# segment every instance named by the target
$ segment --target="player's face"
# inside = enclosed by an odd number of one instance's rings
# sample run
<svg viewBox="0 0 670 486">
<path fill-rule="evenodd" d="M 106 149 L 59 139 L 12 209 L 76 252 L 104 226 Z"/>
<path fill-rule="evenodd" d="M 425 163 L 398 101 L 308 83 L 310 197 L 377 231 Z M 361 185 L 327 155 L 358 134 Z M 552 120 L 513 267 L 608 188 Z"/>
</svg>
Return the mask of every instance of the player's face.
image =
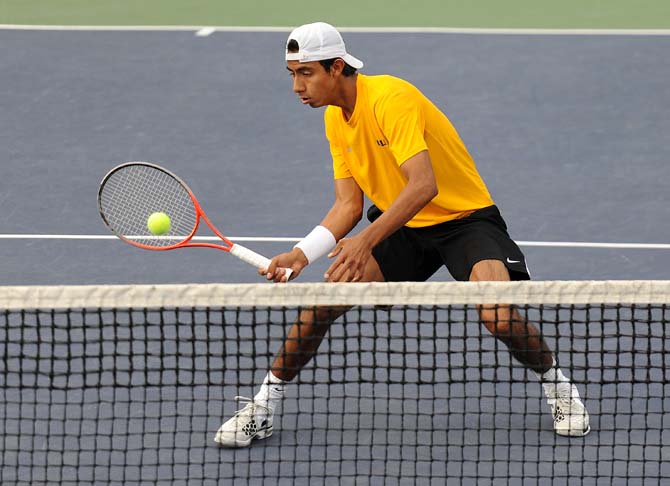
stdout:
<svg viewBox="0 0 670 486">
<path fill-rule="evenodd" d="M 335 90 L 337 77 L 333 75 L 333 70 L 327 73 L 325 69 L 318 61 L 312 62 L 302 63 L 298 61 L 287 61 L 287 68 L 293 80 L 293 91 L 298 95 L 301 102 L 314 108 L 324 106 L 330 104 Z"/>
</svg>

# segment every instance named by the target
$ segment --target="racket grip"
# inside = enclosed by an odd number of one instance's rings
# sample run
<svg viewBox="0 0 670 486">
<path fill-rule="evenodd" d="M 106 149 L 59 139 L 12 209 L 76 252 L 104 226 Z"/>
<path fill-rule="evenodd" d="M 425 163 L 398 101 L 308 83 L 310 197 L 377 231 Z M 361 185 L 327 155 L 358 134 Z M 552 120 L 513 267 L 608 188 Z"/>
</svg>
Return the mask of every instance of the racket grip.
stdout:
<svg viewBox="0 0 670 486">
<path fill-rule="evenodd" d="M 269 268 L 271 260 L 239 244 L 233 244 L 229 252 L 243 261 L 252 265 L 259 269 Z M 288 268 L 285 268 L 287 280 L 292 275 L 292 270 Z"/>
</svg>

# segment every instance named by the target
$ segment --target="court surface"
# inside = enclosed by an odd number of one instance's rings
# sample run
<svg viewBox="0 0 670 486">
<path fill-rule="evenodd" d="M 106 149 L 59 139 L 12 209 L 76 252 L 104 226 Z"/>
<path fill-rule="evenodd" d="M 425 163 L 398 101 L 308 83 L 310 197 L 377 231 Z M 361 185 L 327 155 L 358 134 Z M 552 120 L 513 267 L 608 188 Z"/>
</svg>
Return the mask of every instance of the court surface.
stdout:
<svg viewBox="0 0 670 486">
<path fill-rule="evenodd" d="M 331 166 L 322 124 L 322 111 L 299 105 L 282 60 L 285 33 L 249 33 L 217 32 L 205 38 L 190 32 L 68 32 L 0 31 L 0 61 L 4 79 L 0 93 L 4 115 L 0 121 L 0 149 L 3 161 L 0 266 L 3 284 L 214 282 L 257 282 L 259 277 L 244 264 L 216 250 L 188 249 L 165 253 L 145 252 L 113 240 L 9 239 L 9 235 L 108 235 L 100 220 L 95 202 L 98 183 L 109 168 L 128 160 L 144 160 L 162 164 L 180 175 L 193 189 L 213 222 L 227 235 L 263 239 L 243 243 L 269 256 L 290 248 L 293 242 L 269 242 L 267 238 L 299 238 L 320 221 L 332 202 Z M 392 73 L 416 83 L 448 115 L 461 134 L 516 240 L 521 241 L 535 279 L 666 279 L 670 260 L 668 248 L 561 247 L 551 243 L 665 244 L 670 240 L 666 216 L 669 145 L 670 61 L 667 56 L 670 37 L 596 36 L 559 36 L 348 33 L 349 49 L 366 62 L 364 73 Z M 326 266 L 325 259 L 304 273 L 303 281 L 319 281 Z M 552 246 L 528 246 L 534 242 L 549 242 Z M 450 279 L 446 272 L 435 278 Z"/>
<path fill-rule="evenodd" d="M 108 236 L 96 209 L 97 184 L 107 171 L 123 161 L 144 160 L 163 164 L 187 180 L 213 222 L 227 235 L 262 239 L 244 244 L 269 256 L 292 247 L 291 241 L 273 242 L 268 238 L 299 238 L 320 221 L 332 202 L 331 166 L 322 124 L 322 111 L 301 106 L 292 91 L 283 60 L 284 32 L 217 32 L 202 38 L 191 32 L 121 32 L 19 31 L 0 30 L 0 107 L 0 152 L 2 159 L 0 231 L 0 273 L 3 285 L 210 282 L 261 282 L 249 266 L 217 250 L 187 249 L 164 253 L 142 251 L 112 239 L 90 239 L 94 236 Z M 535 279 L 666 279 L 670 261 L 669 248 L 593 247 L 592 243 L 666 244 L 670 239 L 667 218 L 667 181 L 669 177 L 670 93 L 670 36 L 614 36 L 346 33 L 348 49 L 366 62 L 363 73 L 390 73 L 412 81 L 446 112 L 461 134 L 493 196 L 507 220 L 512 237 L 521 241 Z M 305 271 L 303 281 L 319 281 L 327 263 L 323 261 Z M 591 434 L 590 440 L 610 441 L 616 456 L 615 438 Z M 61 235 L 50 240 L 10 235 Z M 89 235 L 82 239 L 68 239 L 62 235 Z M 568 242 L 588 243 L 592 246 L 559 245 Z M 445 271 L 434 278 L 451 279 Z M 251 462 L 260 451 L 247 453 Z"/>
</svg>

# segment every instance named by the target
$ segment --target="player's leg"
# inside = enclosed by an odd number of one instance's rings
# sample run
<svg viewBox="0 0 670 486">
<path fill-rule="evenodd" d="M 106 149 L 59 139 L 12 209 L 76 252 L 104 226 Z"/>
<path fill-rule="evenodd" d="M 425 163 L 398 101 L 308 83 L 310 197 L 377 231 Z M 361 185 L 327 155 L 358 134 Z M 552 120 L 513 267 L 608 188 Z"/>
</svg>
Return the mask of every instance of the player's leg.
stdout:
<svg viewBox="0 0 670 486">
<path fill-rule="evenodd" d="M 254 438 L 264 438 L 272 434 L 272 421 L 275 407 L 283 399 L 285 387 L 311 359 L 334 320 L 347 310 L 342 307 L 329 308 L 321 307 L 316 309 L 303 311 L 292 327 L 280 351 L 277 355 L 260 389 L 253 399 L 246 399 L 247 405 L 232 418 L 222 425 L 214 440 L 220 444 L 229 447 L 241 447 L 249 445 Z M 442 265 L 439 253 L 422 247 L 413 231 L 401 228 L 373 249 L 373 258 L 368 261 L 362 281 L 424 281 Z M 368 220 L 373 221 L 382 213 L 373 205 L 368 211 Z"/>
<path fill-rule="evenodd" d="M 246 405 L 219 428 L 214 439 L 219 445 L 226 447 L 248 447 L 254 439 L 262 439 L 271 436 L 273 432 L 273 420 L 275 409 L 283 399 L 285 391 L 285 385 L 293 379 L 307 362 L 312 358 L 332 322 L 348 309 L 344 307 L 330 308 L 319 307 L 301 311 L 297 319 L 292 325 L 282 346 L 258 391 L 253 398 L 235 397 Z"/>
<path fill-rule="evenodd" d="M 345 305 L 336 307 L 318 307 L 302 310 L 297 319 L 292 325 L 284 342 L 273 362 L 271 368 L 253 399 L 238 397 L 247 404 L 219 428 L 214 441 L 225 447 L 248 447 L 254 439 L 268 438 L 273 433 L 273 418 L 275 410 L 284 398 L 285 387 L 313 357 L 332 323 L 349 309 Z M 361 281 L 383 281 L 383 276 L 375 258 L 370 258 Z"/>
<path fill-rule="evenodd" d="M 493 335 L 507 346 L 514 357 L 520 362 L 537 373 L 543 373 L 549 370 L 553 365 L 552 353 L 535 325 L 522 318 L 515 306 L 507 305 L 479 305 L 477 309 L 481 320 L 484 325 Z M 478 262 L 473 266 L 470 276 L 470 281 L 510 281 L 509 273 L 503 262 L 498 260 L 487 259 Z"/>
<path fill-rule="evenodd" d="M 553 355 L 536 326 L 522 317 L 514 305 L 483 306 L 478 306 L 480 319 L 486 328 L 498 339 L 505 344 L 516 359 L 533 371 L 541 382 L 554 419 L 554 429 L 559 435 L 576 436 L 584 436 L 590 431 L 589 416 L 581 400 L 577 389 L 556 365 Z M 509 273 L 503 262 L 499 260 L 482 260 L 473 266 L 470 281 L 510 281 Z"/>
<path fill-rule="evenodd" d="M 426 232 L 450 272 L 457 280 L 500 281 L 530 279 L 524 255 L 508 234 L 506 224 L 496 206 L 490 206 L 476 211 L 467 217 L 437 225 Z M 563 435 L 585 435 L 589 430 L 588 414 L 581 403 L 577 390 L 557 367 L 552 353 L 535 325 L 528 322 L 513 305 L 496 307 L 480 306 L 480 318 L 488 330 L 509 347 L 515 358 L 534 372 L 543 385 L 544 391 L 555 417 L 554 426 L 556 432 Z"/>
<path fill-rule="evenodd" d="M 274 360 L 270 370 L 277 379 L 283 382 L 288 382 L 294 379 L 301 369 L 309 362 L 316 352 L 331 324 L 335 320 L 348 310 L 349 306 L 339 306 L 337 307 L 318 307 L 301 311 L 297 320 L 293 323 L 281 348 Z"/>
</svg>

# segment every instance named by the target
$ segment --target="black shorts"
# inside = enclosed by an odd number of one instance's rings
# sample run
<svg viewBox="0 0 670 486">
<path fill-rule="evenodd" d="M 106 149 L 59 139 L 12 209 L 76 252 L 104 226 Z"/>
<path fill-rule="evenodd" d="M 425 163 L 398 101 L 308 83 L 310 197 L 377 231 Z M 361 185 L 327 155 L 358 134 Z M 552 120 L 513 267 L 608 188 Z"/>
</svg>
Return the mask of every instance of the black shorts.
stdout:
<svg viewBox="0 0 670 486">
<path fill-rule="evenodd" d="M 502 261 L 508 269 L 511 280 L 526 280 L 530 279 L 524 255 L 508 234 L 506 224 L 496 206 L 490 206 L 476 211 L 467 217 L 423 228 L 413 228 L 403 227 L 391 235 L 373 249 L 373 255 L 380 267 L 386 281 L 426 281 L 444 264 L 455 279 L 461 281 L 468 281 L 473 267 L 478 261 L 490 259 Z M 368 218 L 372 223 L 382 212 L 375 206 L 368 209 Z"/>
</svg>

